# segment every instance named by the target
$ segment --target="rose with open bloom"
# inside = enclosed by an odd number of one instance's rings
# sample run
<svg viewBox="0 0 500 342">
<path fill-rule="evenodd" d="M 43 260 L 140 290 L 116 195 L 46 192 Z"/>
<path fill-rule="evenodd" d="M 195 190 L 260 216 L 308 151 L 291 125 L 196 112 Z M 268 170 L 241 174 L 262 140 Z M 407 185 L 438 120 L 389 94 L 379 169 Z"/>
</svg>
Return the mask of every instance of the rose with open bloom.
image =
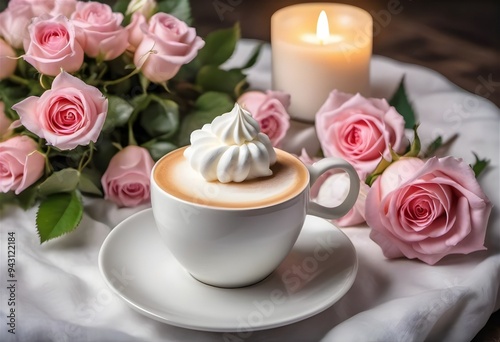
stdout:
<svg viewBox="0 0 500 342">
<path fill-rule="evenodd" d="M 290 95 L 279 91 L 270 91 L 270 90 L 265 93 L 258 91 L 249 91 L 240 96 L 237 102 L 250 112 L 252 116 L 259 124 L 262 132 L 268 135 L 274 147 L 279 147 L 281 142 L 285 136 L 290 124 L 290 117 L 287 110 L 290 105 Z"/>
<path fill-rule="evenodd" d="M 334 90 L 330 93 L 328 98 L 316 115 L 316 131 L 325 156 L 333 156 L 342 158 L 351 163 L 358 173 L 361 179 L 365 179 L 367 175 L 373 171 L 382 157 L 390 161 L 390 146 L 397 153 L 403 152 L 408 143 L 404 134 L 405 123 L 403 118 L 385 99 L 365 98 L 359 94 L 353 95 Z"/>
<path fill-rule="evenodd" d="M 144 33 L 142 41 L 137 48 L 134 55 L 134 63 L 148 80 L 157 83 L 162 83 L 168 81 L 176 75 L 182 65 L 190 62 L 196 57 L 198 50 L 204 46 L 204 42 L 201 38 L 197 36 L 195 28 L 188 27 L 186 23 L 166 13 L 159 12 L 151 17 L 148 24 L 142 24 L 141 27 Z"/>
<path fill-rule="evenodd" d="M 68 19 L 62 15 L 56 17 L 52 17 L 48 15 L 44 15 L 35 18 L 28 28 L 29 32 L 29 39 L 24 40 L 24 48 L 26 52 L 23 58 L 37 69 L 40 73 L 52 76 L 57 76 L 62 68 L 67 72 L 74 72 L 80 69 L 83 62 L 84 54 L 80 43 L 76 40 L 76 36 L 74 24 Z"/>
<path fill-rule="evenodd" d="M 14 57 L 17 57 L 13 49 L 4 40 L 0 38 L 0 80 L 4 79 L 12 75 L 16 69 L 17 61 Z"/>
<path fill-rule="evenodd" d="M 96 2 L 77 2 L 76 11 L 72 14 L 71 18 L 77 28 L 77 34 L 79 42 L 81 43 L 84 51 L 89 57 L 98 57 L 104 60 L 111 60 L 116 58 L 122 54 L 126 49 L 128 45 L 128 31 L 120 24 L 123 20 L 123 14 L 113 12 L 109 5 Z"/>
<path fill-rule="evenodd" d="M 121 206 L 131 207 L 149 201 L 150 197 L 150 175 L 154 162 L 149 153 L 145 148 L 129 145 L 119 152 L 111 159 L 107 169 L 101 179 L 106 199 L 110 200 Z"/>
<path fill-rule="evenodd" d="M 43 175 L 45 163 L 45 156 L 37 150 L 37 142 L 26 136 L 16 136 L 0 143 L 0 192 L 7 193 L 5 192 L 14 191 L 16 195 L 20 193 L 39 179 Z"/>
<path fill-rule="evenodd" d="M 102 128 L 107 115 L 108 101 L 98 89 L 85 83 L 81 80 L 63 71 L 54 80 L 51 89 L 46 91 L 39 97 L 31 96 L 11 107 L 18 112 L 21 122 L 26 128 L 40 137 L 46 139 L 47 143 L 63 150 L 72 149 L 79 145 L 88 145 L 91 141 L 96 142 Z"/>
<path fill-rule="evenodd" d="M 408 258 L 417 258 L 429 264 L 434 264 L 448 254 L 465 254 L 484 249 L 485 234 L 492 205 L 480 187 L 471 168 L 463 160 L 450 157 L 440 158 L 434 157 L 426 161 L 416 158 L 402 158 L 389 166 L 373 184 L 366 201 L 366 221 L 372 229 L 370 236 L 382 249 L 386 258 L 395 258 L 404 256 Z"/>
<path fill-rule="evenodd" d="M 334 170 L 329 171 L 312 185 L 310 195 L 313 200 L 325 206 L 332 207 L 340 205 L 345 199 L 349 191 L 350 183 L 349 177 L 345 172 Z M 364 219 L 366 197 L 370 188 L 362 181 L 360 181 L 360 191 L 354 206 L 347 214 L 340 218 L 332 221 L 339 226 L 344 227 L 356 225 L 365 222 L 365 217 Z M 302 149 L 301 155 L 297 157 L 306 165 L 312 165 L 321 158 L 311 158 L 308 154 L 305 149 Z"/>
<path fill-rule="evenodd" d="M 78 0 L 10 0 L 9 6 L 29 6 L 33 13 L 33 17 L 39 16 L 45 14 L 49 14 L 55 16 L 62 14 L 69 18 L 71 14 L 75 9 Z"/>
</svg>

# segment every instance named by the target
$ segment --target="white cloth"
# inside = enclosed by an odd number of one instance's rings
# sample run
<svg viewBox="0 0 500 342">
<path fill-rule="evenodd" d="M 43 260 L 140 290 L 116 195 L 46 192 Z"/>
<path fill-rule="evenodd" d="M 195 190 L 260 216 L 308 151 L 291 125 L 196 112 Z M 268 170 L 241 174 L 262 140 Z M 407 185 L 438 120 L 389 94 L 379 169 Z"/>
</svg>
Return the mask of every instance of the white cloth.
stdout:
<svg viewBox="0 0 500 342">
<path fill-rule="evenodd" d="M 291 325 L 273 329 L 248 333 L 244 335 L 201 332 L 176 327 L 158 322 L 143 316 L 130 308 L 106 286 L 98 270 L 97 256 L 102 243 L 113 227 L 126 217 L 145 208 L 119 209 L 103 200 L 86 200 L 85 215 L 77 231 L 40 246 L 34 225 L 36 208 L 24 211 L 16 207 L 7 207 L 0 215 L 0 341 L 301 341 L 421 341 L 425 340 L 448 341 L 469 341 L 484 325 L 493 311 L 500 309 L 500 225 L 498 213 L 500 186 L 499 182 L 500 110 L 484 99 L 461 90 L 433 71 L 375 56 L 372 62 L 372 97 L 388 97 L 394 91 L 402 75 L 406 74 L 407 90 L 421 121 L 420 131 L 424 145 L 440 133 L 446 138 L 457 132 L 461 135 L 448 153 L 474 162 L 471 150 L 492 161 L 488 170 L 479 180 L 495 207 L 490 218 L 486 244 L 489 250 L 462 256 L 451 256 L 434 266 L 406 259 L 386 260 L 380 249 L 369 237 L 369 229 L 364 226 L 343 229 L 355 246 L 359 259 L 358 275 L 350 291 L 330 308 L 315 316 Z M 8 333 L 7 247 L 8 232 L 16 233 L 16 335 Z M 257 65 L 250 71 L 249 78 L 254 88 L 270 88 L 270 51 L 267 45 Z M 232 65 L 241 64 L 255 42 L 244 41 L 239 46 Z"/>
</svg>

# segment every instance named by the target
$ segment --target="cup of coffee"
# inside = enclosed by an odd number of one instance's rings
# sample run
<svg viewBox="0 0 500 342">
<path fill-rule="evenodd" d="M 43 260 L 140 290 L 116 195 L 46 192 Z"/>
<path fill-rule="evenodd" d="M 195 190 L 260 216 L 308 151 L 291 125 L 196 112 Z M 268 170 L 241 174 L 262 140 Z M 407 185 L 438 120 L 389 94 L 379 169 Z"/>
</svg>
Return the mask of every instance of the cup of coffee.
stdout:
<svg viewBox="0 0 500 342">
<path fill-rule="evenodd" d="M 274 149 L 277 161 L 270 167 L 272 175 L 238 182 L 207 181 L 191 166 L 185 156 L 185 147 L 167 154 L 156 163 L 151 173 L 151 198 L 154 217 L 162 239 L 175 258 L 195 279 L 210 285 L 228 288 L 247 286 L 261 281 L 275 270 L 291 250 L 301 230 L 307 214 L 333 219 L 343 216 L 354 206 L 359 190 L 359 178 L 353 167 L 345 161 L 337 158 L 325 158 L 308 167 L 294 156 L 282 150 Z M 310 186 L 327 171 L 340 168 L 350 176 L 350 190 L 343 203 L 333 208 L 323 206 L 310 200 Z"/>
</svg>

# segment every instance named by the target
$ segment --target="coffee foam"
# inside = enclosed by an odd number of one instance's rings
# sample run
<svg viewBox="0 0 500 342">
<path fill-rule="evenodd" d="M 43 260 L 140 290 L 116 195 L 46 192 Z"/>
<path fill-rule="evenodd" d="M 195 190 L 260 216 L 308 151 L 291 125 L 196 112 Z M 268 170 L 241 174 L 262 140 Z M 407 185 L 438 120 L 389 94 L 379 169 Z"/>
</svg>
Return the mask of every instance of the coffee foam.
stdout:
<svg viewBox="0 0 500 342">
<path fill-rule="evenodd" d="M 309 181 L 309 175 L 307 170 L 300 160 L 285 152 L 276 149 L 277 161 L 271 168 L 274 175 L 241 182 L 221 183 L 217 181 L 207 181 L 189 165 L 188 161 L 183 154 L 185 148 L 181 148 L 170 153 L 164 157 L 157 163 L 153 172 L 153 178 L 160 188 L 171 195 L 184 201 L 213 207 L 228 208 L 255 208 L 269 206 L 283 202 L 299 194 L 307 185 Z"/>
</svg>

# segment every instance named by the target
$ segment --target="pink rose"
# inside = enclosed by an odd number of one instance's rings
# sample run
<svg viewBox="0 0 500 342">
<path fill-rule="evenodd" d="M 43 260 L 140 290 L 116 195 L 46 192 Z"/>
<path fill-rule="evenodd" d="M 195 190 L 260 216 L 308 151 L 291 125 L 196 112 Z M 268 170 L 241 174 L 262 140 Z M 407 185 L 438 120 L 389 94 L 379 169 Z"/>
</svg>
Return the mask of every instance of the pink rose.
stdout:
<svg viewBox="0 0 500 342">
<path fill-rule="evenodd" d="M 143 41 L 144 33 L 141 27 L 147 28 L 147 21 L 145 16 L 141 13 L 135 11 L 132 16 L 131 22 L 126 28 L 128 32 L 128 39 L 129 45 L 128 49 L 131 51 L 135 51 L 138 45 Z"/>
<path fill-rule="evenodd" d="M 313 200 L 326 206 L 333 207 L 337 206 L 343 202 L 349 191 L 349 178 L 347 174 L 343 172 L 334 170 L 326 173 L 326 175 L 317 180 L 312 186 L 310 195 Z M 360 190 L 358 197 L 354 206 L 347 214 L 340 218 L 332 221 L 337 225 L 341 227 L 353 226 L 365 222 L 365 217 L 364 219 L 366 197 L 370 188 L 362 180 L 360 183 Z M 301 154 L 298 158 L 306 165 L 311 165 L 321 159 L 319 158 L 311 158 L 307 153 L 305 149 L 302 149 Z"/>
<path fill-rule="evenodd" d="M 14 73 L 17 64 L 17 60 L 15 59 L 16 55 L 14 51 L 4 40 L 0 38 L 0 80 L 7 78 Z M 15 58 L 8 58 L 13 57 Z"/>
<path fill-rule="evenodd" d="M 16 1 L 12 0 L 4 11 L 0 13 L 0 36 L 2 36 L 9 45 L 16 49 L 19 49 L 23 47 L 23 42 L 27 35 L 27 29 L 34 15 L 31 5 L 24 1 Z"/>
<path fill-rule="evenodd" d="M 485 250 L 484 241 L 488 220 L 492 205 L 480 187 L 471 168 L 463 160 L 450 157 L 440 158 L 435 157 L 425 161 L 415 158 L 403 158 L 389 166 L 373 184 L 366 201 L 366 221 L 372 229 L 370 236 L 382 249 L 386 258 L 395 258 L 403 256 L 410 258 L 417 258 L 429 264 L 434 264 L 447 255 L 453 253 L 467 254 L 479 250 Z"/>
<path fill-rule="evenodd" d="M 153 168 L 154 162 L 149 153 L 145 148 L 129 145 L 119 152 L 111 159 L 107 169 L 101 180 L 105 195 L 105 199 L 111 200 L 120 206 L 132 207 L 150 200 L 150 174 Z"/>
<path fill-rule="evenodd" d="M 5 105 L 1 100 L 0 103 L 0 140 L 6 136 L 7 136 L 11 129 L 11 127 L 10 127 L 12 123 L 10 119 L 6 116 L 5 111 Z"/>
<path fill-rule="evenodd" d="M 251 113 L 253 118 L 259 123 L 262 132 L 268 135 L 274 147 L 278 147 L 285 136 L 290 126 L 290 117 L 287 110 L 290 105 L 290 95 L 282 92 L 269 90 L 265 93 L 258 91 L 252 91 L 244 93 L 238 100 L 239 103 Z"/>
<path fill-rule="evenodd" d="M 79 43 L 75 38 L 75 29 L 72 22 L 62 15 L 56 17 L 44 16 L 35 18 L 29 28 L 29 39 L 24 40 L 24 48 L 26 52 L 23 58 L 37 69 L 40 73 L 52 76 L 58 75 L 61 68 L 68 72 L 75 72 L 82 66 L 84 56 L 83 50 Z"/>
<path fill-rule="evenodd" d="M 365 98 L 359 94 L 354 95 L 343 93 L 335 90 L 330 93 L 328 98 L 316 115 L 316 130 L 323 151 L 326 156 L 333 156 L 342 158 L 352 164 L 357 171 L 361 179 L 365 179 L 367 175 L 373 171 L 382 157 L 391 160 L 389 146 L 396 152 L 403 152 L 408 143 L 404 135 L 404 118 L 383 99 Z"/>
<path fill-rule="evenodd" d="M 12 5 L 17 6 L 26 5 L 30 7 L 33 13 L 33 17 L 40 16 L 44 14 L 49 14 L 52 16 L 60 15 L 61 14 L 69 17 L 74 10 L 76 6 L 77 0 L 10 0 L 9 7 Z"/>
<path fill-rule="evenodd" d="M 160 12 L 152 16 L 149 21 L 149 26 L 142 25 L 144 36 L 142 41 L 137 48 L 134 57 L 134 63 L 151 82 L 162 83 L 167 81 L 175 76 L 182 65 L 190 62 L 196 57 L 198 50 L 204 46 L 204 41 L 196 35 L 196 30 L 173 16 L 165 13 Z"/>
<path fill-rule="evenodd" d="M 108 101 L 98 89 L 85 83 L 79 79 L 63 71 L 54 79 L 51 90 L 46 91 L 39 97 L 31 96 L 12 107 L 18 112 L 21 122 L 26 128 L 40 137 L 46 139 L 48 144 L 63 150 L 72 149 L 79 145 L 88 145 L 91 141 L 96 142 L 106 118 L 108 106 Z"/>
<path fill-rule="evenodd" d="M 37 142 L 26 136 L 16 136 L 0 143 L 0 192 L 6 193 L 13 190 L 17 196 L 21 192 L 34 183 L 43 175 L 45 163 L 45 156 L 37 150 Z"/>
<path fill-rule="evenodd" d="M 85 52 L 88 56 L 94 58 L 98 56 L 104 60 L 111 60 L 116 58 L 122 54 L 126 49 L 128 45 L 128 31 L 120 25 L 123 20 L 123 14 L 113 12 L 109 5 L 96 2 L 78 2 L 76 9 L 71 18 L 78 29 L 77 34 Z"/>
</svg>

